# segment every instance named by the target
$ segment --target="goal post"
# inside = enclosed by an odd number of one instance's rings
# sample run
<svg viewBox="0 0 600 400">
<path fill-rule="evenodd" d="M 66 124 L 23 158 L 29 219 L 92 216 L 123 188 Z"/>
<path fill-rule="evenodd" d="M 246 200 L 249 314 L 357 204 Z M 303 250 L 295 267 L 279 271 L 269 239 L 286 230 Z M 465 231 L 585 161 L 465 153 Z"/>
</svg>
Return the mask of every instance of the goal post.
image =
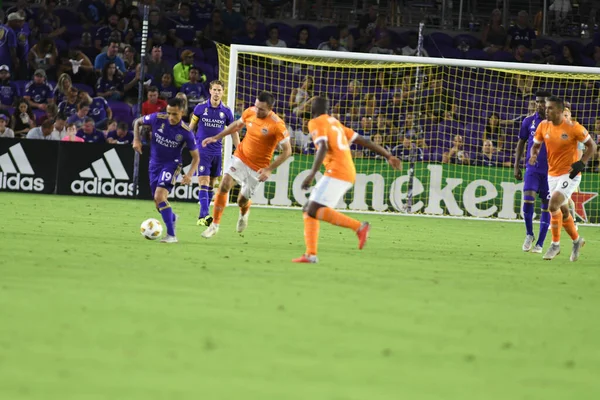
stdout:
<svg viewBox="0 0 600 400">
<path fill-rule="evenodd" d="M 574 118 L 585 126 L 595 138 L 600 132 L 599 94 L 596 85 L 600 79 L 596 68 L 402 56 L 239 45 L 217 45 L 219 54 L 219 76 L 226 84 L 226 103 L 233 109 L 238 103 L 244 108 L 251 106 L 259 92 L 265 90 L 275 94 L 274 111 L 284 119 L 292 138 L 294 153 L 271 177 L 253 197 L 254 205 L 300 207 L 307 201 L 308 193 L 301 189 L 301 183 L 311 167 L 314 153 L 306 127 L 310 114 L 310 97 L 317 95 L 329 97 L 334 114 L 341 122 L 387 147 L 404 160 L 403 172 L 393 171 L 383 159 L 360 148 L 351 148 L 357 169 L 356 185 L 337 206 L 345 210 L 438 215 L 442 216 L 520 219 L 523 183 L 515 180 L 512 166 L 514 150 L 522 120 L 534 111 L 534 91 L 545 89 L 571 102 Z M 580 192 L 574 195 L 578 219 L 583 222 L 600 223 L 599 175 L 596 168 L 598 161 L 594 159 L 583 174 Z M 231 140 L 227 138 L 224 145 L 226 167 L 233 150 Z M 415 157 L 411 187 L 409 191 L 409 160 Z"/>
</svg>

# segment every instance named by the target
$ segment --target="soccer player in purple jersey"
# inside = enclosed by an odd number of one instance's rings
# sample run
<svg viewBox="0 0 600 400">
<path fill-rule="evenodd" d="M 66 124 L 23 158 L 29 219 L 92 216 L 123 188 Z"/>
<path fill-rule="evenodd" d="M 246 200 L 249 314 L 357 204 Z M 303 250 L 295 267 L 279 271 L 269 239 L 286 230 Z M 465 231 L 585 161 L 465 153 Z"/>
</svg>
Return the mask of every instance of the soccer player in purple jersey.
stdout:
<svg viewBox="0 0 600 400">
<path fill-rule="evenodd" d="M 150 185 L 156 206 L 161 215 L 167 229 L 167 234 L 160 242 L 165 243 L 176 243 L 175 227 L 178 216 L 173 212 L 167 199 L 170 192 L 175 185 L 176 179 L 181 170 L 182 150 L 186 144 L 192 157 L 192 164 L 188 173 L 183 176 L 182 183 L 186 185 L 190 184 L 194 173 L 198 168 L 199 160 L 199 155 L 194 135 L 189 127 L 182 121 L 185 105 L 182 100 L 175 98 L 168 101 L 166 113 L 154 113 L 135 120 L 134 125 L 134 134 L 133 149 L 141 155 L 142 149 L 142 144 L 140 136 L 140 125 L 147 125 L 151 127 L 152 133 L 151 144 L 152 148 L 149 169 Z"/>
<path fill-rule="evenodd" d="M 548 182 L 548 172 L 547 155 L 545 145 L 542 144 L 535 165 L 526 164 L 523 192 L 523 215 L 526 228 L 526 237 L 522 247 L 524 252 L 541 253 L 550 222 L 550 214 L 548 210 L 548 205 L 550 197 Z M 519 140 L 515 151 L 514 170 L 514 175 L 517 180 L 522 180 L 521 161 L 524 149 L 527 143 L 527 153 L 526 160 L 529 160 L 534 137 L 538 125 L 546 118 L 545 113 L 546 100 L 551 94 L 547 91 L 536 91 L 536 112 L 523 120 L 519 134 Z M 533 217 L 536 193 L 541 201 L 541 211 L 539 235 L 534 247 Z"/>
<path fill-rule="evenodd" d="M 221 100 L 223 95 L 224 85 L 221 81 L 217 80 L 211 82 L 209 87 L 210 99 L 196 106 L 192 115 L 190 125 L 191 130 L 196 132 L 196 139 L 197 143 L 201 143 L 205 138 L 214 136 L 220 133 L 235 120 L 232 112 L 230 108 L 223 104 Z M 197 225 L 202 226 L 210 226 L 213 219 L 208 212 L 213 195 L 213 188 L 216 178 L 221 175 L 222 157 L 222 141 L 220 140 L 205 147 L 199 147 L 200 156 L 200 163 L 198 171 L 198 182 L 200 186 L 199 195 L 200 212 Z M 239 137 L 237 133 L 233 135 L 234 146 L 239 144 Z"/>
</svg>

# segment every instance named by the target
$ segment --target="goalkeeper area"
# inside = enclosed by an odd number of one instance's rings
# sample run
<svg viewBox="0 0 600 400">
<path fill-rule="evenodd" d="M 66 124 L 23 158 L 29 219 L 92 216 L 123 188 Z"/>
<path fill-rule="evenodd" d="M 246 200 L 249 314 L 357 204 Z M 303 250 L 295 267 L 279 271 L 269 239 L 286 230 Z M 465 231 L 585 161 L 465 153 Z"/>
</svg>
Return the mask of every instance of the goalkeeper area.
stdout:
<svg viewBox="0 0 600 400">
<path fill-rule="evenodd" d="M 502 400 L 509 399 L 597 399 L 600 395 L 598 338 L 600 334 L 599 230 L 587 226 L 579 228 L 588 241 L 577 264 L 568 262 L 568 252 L 547 263 L 539 255 L 520 252 L 524 227 L 516 223 L 367 214 L 359 216 L 372 222 L 371 238 L 363 251 L 357 251 L 355 235 L 322 223 L 319 264 L 296 265 L 289 261 L 304 250 L 302 217 L 299 210 L 253 208 L 249 227 L 242 238 L 235 231 L 237 209 L 227 208 L 219 236 L 209 241 L 200 239 L 195 203 L 173 202 L 174 209 L 180 216 L 177 246 L 166 246 L 140 237 L 139 223 L 154 215 L 151 201 L 3 193 L 2 238 L 0 242 L 0 399 L 117 399 L 140 400 L 174 398 L 323 400 L 338 399 Z"/>
</svg>

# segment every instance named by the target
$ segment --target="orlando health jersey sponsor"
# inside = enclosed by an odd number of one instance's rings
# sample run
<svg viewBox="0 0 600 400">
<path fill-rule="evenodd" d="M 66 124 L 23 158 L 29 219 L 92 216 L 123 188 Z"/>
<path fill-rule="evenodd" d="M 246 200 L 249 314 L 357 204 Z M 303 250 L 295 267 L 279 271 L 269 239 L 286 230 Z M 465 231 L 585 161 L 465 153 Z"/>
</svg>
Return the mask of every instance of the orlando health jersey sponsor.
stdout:
<svg viewBox="0 0 600 400">
<path fill-rule="evenodd" d="M 181 163 L 181 155 L 183 147 L 186 145 L 190 151 L 197 149 L 195 138 L 189 127 L 182 121 L 175 125 L 170 125 L 167 114 L 165 113 L 154 113 L 143 117 L 143 123 L 152 127 L 151 152 L 150 164 L 161 164 L 177 162 Z"/>
<path fill-rule="evenodd" d="M 528 170 L 530 169 L 535 172 L 548 173 L 547 153 L 545 144 L 542 144 L 537 158 L 536 165 L 529 165 L 528 161 L 531 155 L 531 151 L 534 141 L 534 137 L 538 126 L 543 120 L 536 111 L 534 115 L 527 117 L 523 120 L 519 134 L 519 138 L 523 140 L 527 140 L 527 148 L 525 165 Z"/>
<path fill-rule="evenodd" d="M 212 107 L 209 99 L 207 101 L 197 105 L 194 110 L 193 114 L 198 120 L 196 135 L 196 139 L 197 143 L 201 143 L 206 138 L 214 136 L 218 134 L 234 121 L 234 117 L 230 108 L 226 106 L 221 102 L 218 107 Z M 222 152 L 222 141 L 209 144 L 206 148 L 199 148 L 202 154 L 220 155 Z"/>
</svg>

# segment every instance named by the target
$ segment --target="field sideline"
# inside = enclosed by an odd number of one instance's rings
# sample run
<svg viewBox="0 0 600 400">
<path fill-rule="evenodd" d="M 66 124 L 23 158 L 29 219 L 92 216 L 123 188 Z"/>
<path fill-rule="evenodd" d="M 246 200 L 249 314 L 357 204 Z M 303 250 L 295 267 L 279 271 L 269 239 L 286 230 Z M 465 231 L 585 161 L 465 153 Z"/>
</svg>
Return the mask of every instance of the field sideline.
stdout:
<svg viewBox="0 0 600 400">
<path fill-rule="evenodd" d="M 301 211 L 253 208 L 245 236 L 234 233 L 238 209 L 227 207 L 218 236 L 210 240 L 201 239 L 196 204 L 173 202 L 173 208 L 181 217 L 178 227 L 179 244 L 167 245 L 142 239 L 138 227 L 145 218 L 158 217 L 152 202 L 79 197 L 0 193 L 0 362 L 0 399 L 110 399 L 145 400 L 164 399 L 385 400 L 398 399 L 439 400 L 600 399 L 600 278 L 600 228 L 580 227 L 587 244 L 578 263 L 569 263 L 570 241 L 564 233 L 562 254 L 551 263 L 519 250 L 525 235 L 522 224 L 430 218 L 406 218 L 372 214 L 359 216 L 373 223 L 370 240 L 361 252 L 353 233 L 321 223 L 320 265 L 295 265 L 289 261 L 304 252 Z"/>
</svg>

